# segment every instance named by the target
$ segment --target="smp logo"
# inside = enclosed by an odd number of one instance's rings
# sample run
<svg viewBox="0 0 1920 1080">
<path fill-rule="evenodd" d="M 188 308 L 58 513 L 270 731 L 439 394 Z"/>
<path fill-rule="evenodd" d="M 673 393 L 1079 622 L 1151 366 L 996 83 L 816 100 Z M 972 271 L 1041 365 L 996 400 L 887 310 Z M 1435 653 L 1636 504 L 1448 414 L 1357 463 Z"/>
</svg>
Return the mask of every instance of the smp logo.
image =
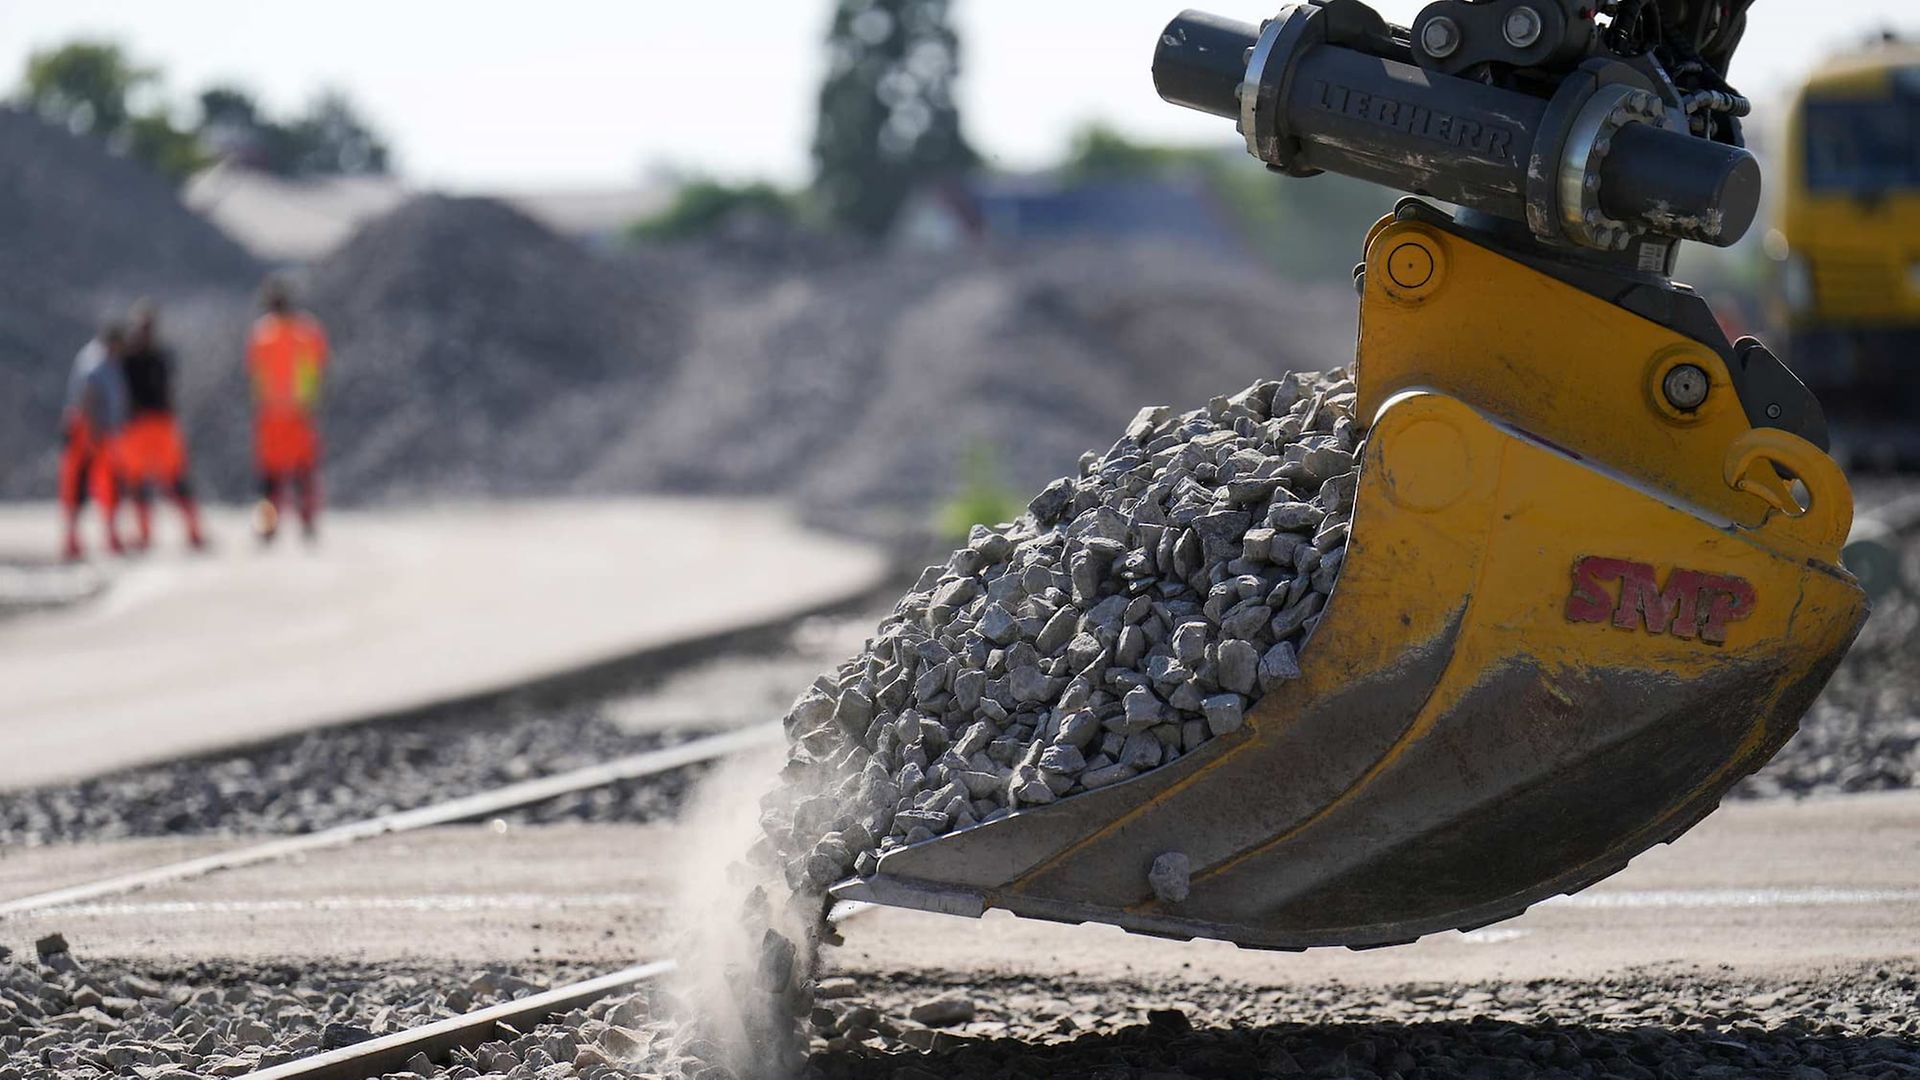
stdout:
<svg viewBox="0 0 1920 1080">
<path fill-rule="evenodd" d="M 1626 629 L 1643 629 L 1650 634 L 1666 634 L 1716 645 L 1725 643 L 1728 624 L 1749 617 L 1756 601 L 1756 591 L 1748 581 L 1734 576 L 1677 568 L 1668 573 L 1664 588 L 1657 583 L 1655 568 L 1648 564 L 1610 557 L 1583 556 L 1573 564 L 1572 589 L 1565 604 L 1566 618 L 1572 622 L 1607 623 Z M 1618 582 L 1618 599 L 1607 586 Z"/>
</svg>

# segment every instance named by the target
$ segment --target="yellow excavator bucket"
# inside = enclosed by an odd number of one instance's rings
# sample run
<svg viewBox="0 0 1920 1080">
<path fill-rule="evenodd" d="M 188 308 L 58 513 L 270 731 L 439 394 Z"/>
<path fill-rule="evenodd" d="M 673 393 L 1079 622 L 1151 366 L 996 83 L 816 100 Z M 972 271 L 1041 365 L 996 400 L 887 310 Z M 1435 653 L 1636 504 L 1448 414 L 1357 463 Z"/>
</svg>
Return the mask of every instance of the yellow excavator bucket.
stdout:
<svg viewBox="0 0 1920 1080">
<path fill-rule="evenodd" d="M 1826 453 L 1791 432 L 1751 424 L 1722 355 L 1672 328 L 1483 246 L 1435 211 L 1413 203 L 1372 230 L 1365 251 L 1355 417 L 1368 421 L 1345 563 L 1294 679 L 1263 696 L 1240 728 L 1141 776 L 884 853 L 872 872 L 838 884 L 834 895 L 976 916 L 989 907 L 1061 921 L 1100 921 L 1162 936 L 1220 938 L 1258 947 L 1375 946 L 1495 921 L 1611 874 L 1644 849 L 1682 833 L 1784 744 L 1864 622 L 1867 600 L 1838 559 L 1853 513 L 1848 484 Z M 1697 408 L 1677 410 L 1661 389 L 1681 365 L 1707 382 Z M 1154 863 L 1172 853 L 1191 869 L 1183 899 L 1150 884 Z"/>
<path fill-rule="evenodd" d="M 1734 244 L 1758 213 L 1761 177 L 1737 123 L 1751 106 L 1723 80 L 1748 0 L 1733 0 L 1726 20 L 1693 20 L 1678 0 L 1596 20 L 1593 6 L 1553 0 L 1523 7 L 1435 0 L 1407 27 L 1393 27 L 1359 0 L 1310 0 L 1253 26 L 1192 10 L 1169 22 L 1155 50 L 1154 83 L 1165 100 L 1235 122 L 1253 156 L 1287 177 L 1333 172 L 1448 201 L 1460 217 L 1408 199 L 1366 237 L 1351 414 L 1334 425 L 1340 469 L 1355 465 L 1351 519 L 1314 535 L 1314 551 L 1346 541 L 1334 575 L 1314 569 L 1311 585 L 1328 596 L 1311 627 L 1287 620 L 1315 558 L 1296 559 L 1274 640 L 1305 630 L 1298 678 L 1272 681 L 1242 718 L 1237 698 L 1215 737 L 1145 754 L 1146 773 L 1119 764 L 1068 777 L 1076 755 L 1049 749 L 1014 772 L 1013 810 L 984 810 L 948 785 L 921 793 L 917 760 L 864 790 L 901 799 L 878 851 L 845 859 L 859 822 L 820 839 L 803 870 L 817 882 L 851 863 L 833 895 L 977 916 L 986 909 L 1273 948 L 1380 945 L 1497 920 L 1611 874 L 1650 845 L 1677 837 L 1784 744 L 1864 623 L 1867 598 L 1839 560 L 1852 518 L 1851 491 L 1825 448 L 1825 418 L 1806 388 L 1757 341 L 1729 342 L 1703 300 L 1671 279 L 1679 243 Z M 872 736 L 860 679 L 906 681 L 876 659 L 841 672 L 833 719 Z M 1130 697 L 1183 682 L 1165 656 L 1108 677 Z M 1231 570 L 1204 588 L 1222 632 L 1233 617 L 1214 598 L 1259 606 Z M 1121 442 L 1099 477 L 1138 480 L 1148 444 Z M 1237 450 L 1197 501 L 1239 506 Z M 1336 483 L 1300 459 L 1253 477 Z M 965 599 L 980 560 L 955 557 L 950 598 Z M 968 779 L 991 767 L 955 752 L 932 767 Z M 938 748 L 950 733 L 917 714 L 909 732 Z M 1000 610 L 993 639 L 1013 649 L 1017 620 Z M 897 757 L 884 729 L 870 740 L 873 760 Z M 832 702 L 823 688 L 802 717 L 820 723 Z M 1128 709 L 1114 737 L 1161 714 Z M 926 677 L 927 702 L 945 702 L 939 672 Z M 988 652 L 975 667 L 1012 666 L 1007 653 Z M 1365 428 L 1357 461 L 1343 457 L 1355 430 Z M 1641 39 L 1643 13 L 1667 32 Z M 1243 434 L 1258 424 L 1216 409 Z M 1143 539 L 1130 565 L 1147 569 Z"/>
</svg>

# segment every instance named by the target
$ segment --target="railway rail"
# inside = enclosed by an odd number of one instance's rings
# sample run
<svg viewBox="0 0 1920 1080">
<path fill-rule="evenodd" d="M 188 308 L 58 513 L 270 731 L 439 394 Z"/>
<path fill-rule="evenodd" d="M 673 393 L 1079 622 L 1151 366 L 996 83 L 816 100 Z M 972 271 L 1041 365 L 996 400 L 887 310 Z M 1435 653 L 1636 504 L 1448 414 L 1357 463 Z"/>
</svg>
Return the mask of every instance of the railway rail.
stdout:
<svg viewBox="0 0 1920 1080">
<path fill-rule="evenodd" d="M 569 794 L 708 762 L 775 742 L 782 736 L 779 723 L 767 723 L 728 731 L 543 778 L 518 783 L 425 806 L 360 820 L 309 834 L 276 839 L 7 900 L 0 902 L 0 918 L 118 895 L 153 886 L 428 827 L 473 820 Z"/>
<path fill-rule="evenodd" d="M 462 1048 L 470 1049 L 496 1038 L 503 1023 L 521 1032 L 546 1019 L 588 1005 L 610 995 L 633 989 L 677 969 L 674 960 L 662 960 L 633 965 L 612 973 L 560 986 L 535 995 L 493 1005 L 344 1047 L 247 1073 L 246 1080 L 365 1080 L 404 1068 L 411 1058 L 422 1053 L 436 1064 L 444 1064 L 452 1050 Z"/>
</svg>

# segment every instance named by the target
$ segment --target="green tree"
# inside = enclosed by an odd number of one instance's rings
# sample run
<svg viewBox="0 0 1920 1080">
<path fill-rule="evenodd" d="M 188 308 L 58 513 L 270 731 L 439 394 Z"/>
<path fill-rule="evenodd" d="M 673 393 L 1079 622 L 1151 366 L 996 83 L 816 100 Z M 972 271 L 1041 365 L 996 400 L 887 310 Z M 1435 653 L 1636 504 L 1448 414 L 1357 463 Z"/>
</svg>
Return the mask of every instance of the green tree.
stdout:
<svg viewBox="0 0 1920 1080">
<path fill-rule="evenodd" d="M 124 132 L 130 154 L 176 182 L 183 181 L 208 163 L 199 141 L 193 132 L 176 127 L 168 114 L 159 109 L 134 117 L 126 126 Z"/>
<path fill-rule="evenodd" d="M 291 159 L 284 170 L 293 175 L 385 175 L 390 169 L 390 154 L 386 143 L 370 129 L 351 102 L 341 92 L 329 90 L 316 97 L 305 113 L 286 126 L 291 139 Z"/>
<path fill-rule="evenodd" d="M 164 103 L 135 114 L 133 99 L 161 82 L 158 71 L 135 65 L 116 43 L 97 41 L 77 41 L 30 55 L 18 98 L 49 120 L 104 139 L 171 178 L 180 181 L 207 163 L 207 155 L 241 149 L 251 164 L 284 175 L 386 174 L 391 168 L 390 150 L 344 95 L 332 91 L 320 93 L 304 113 L 287 123 L 266 116 L 250 93 L 233 85 L 215 84 L 197 94 L 199 114 L 193 127 L 177 127 Z"/>
<path fill-rule="evenodd" d="M 385 174 L 390 170 L 390 153 L 386 144 L 367 124 L 350 101 L 338 91 L 322 92 L 302 115 L 287 123 L 278 122 L 264 113 L 248 90 L 230 85 L 214 85 L 199 93 L 200 133 L 229 152 L 238 152 L 246 162 L 273 173 L 286 176 Z"/>
<path fill-rule="evenodd" d="M 978 160 L 964 138 L 953 88 L 959 69 L 959 43 L 949 16 L 949 0 L 837 0 L 829 32 L 827 73 L 820 92 L 813 148 L 816 195 L 830 220 L 869 236 L 883 234 L 904 202 L 917 186 L 966 171 Z"/>
<path fill-rule="evenodd" d="M 129 96 L 158 79 L 154 71 L 134 66 L 117 44 L 100 41 L 79 41 L 32 53 L 27 62 L 22 96 L 38 113 L 75 130 L 110 137 L 121 132 L 130 120 Z"/>
<path fill-rule="evenodd" d="M 139 91 L 158 84 L 159 75 L 152 69 L 135 66 L 118 46 L 109 42 L 77 41 L 30 55 L 20 95 L 38 113 L 69 128 L 113 141 L 131 156 L 178 182 L 205 164 L 193 133 L 177 128 L 164 105 L 134 114 L 132 100 Z"/>
<path fill-rule="evenodd" d="M 789 197 L 774 186 L 760 182 L 737 185 L 703 179 L 696 179 L 683 184 L 671 205 L 659 213 L 634 224 L 630 231 L 632 238 L 646 240 L 681 240 L 708 234 L 721 227 L 738 215 L 747 214 L 785 221 L 793 218 L 793 205 Z"/>
<path fill-rule="evenodd" d="M 228 126 L 241 129 L 256 127 L 261 123 L 259 108 L 251 94 L 243 88 L 226 84 L 216 84 L 203 89 L 198 96 L 201 128 Z"/>
</svg>

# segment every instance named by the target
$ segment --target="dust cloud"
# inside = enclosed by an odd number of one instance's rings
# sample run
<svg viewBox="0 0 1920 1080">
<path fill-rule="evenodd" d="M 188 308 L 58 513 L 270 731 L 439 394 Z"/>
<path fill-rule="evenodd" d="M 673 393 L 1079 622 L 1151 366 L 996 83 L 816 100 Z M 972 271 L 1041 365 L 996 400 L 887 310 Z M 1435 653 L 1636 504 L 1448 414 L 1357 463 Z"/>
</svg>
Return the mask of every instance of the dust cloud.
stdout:
<svg viewBox="0 0 1920 1080">
<path fill-rule="evenodd" d="M 684 810 L 668 857 L 677 888 L 669 913 L 671 954 L 679 965 L 672 978 L 650 998 L 648 1030 L 652 1037 L 639 1063 L 666 1076 L 708 1074 L 716 1066 L 743 1080 L 778 1080 L 798 1074 L 807 1049 L 798 1025 L 810 1010 L 810 981 L 825 918 L 821 896 L 794 893 L 771 860 L 753 856 L 762 839 L 762 797 L 789 798 L 795 794 L 781 775 L 786 748 L 776 745 L 724 761 L 697 786 Z"/>
</svg>

